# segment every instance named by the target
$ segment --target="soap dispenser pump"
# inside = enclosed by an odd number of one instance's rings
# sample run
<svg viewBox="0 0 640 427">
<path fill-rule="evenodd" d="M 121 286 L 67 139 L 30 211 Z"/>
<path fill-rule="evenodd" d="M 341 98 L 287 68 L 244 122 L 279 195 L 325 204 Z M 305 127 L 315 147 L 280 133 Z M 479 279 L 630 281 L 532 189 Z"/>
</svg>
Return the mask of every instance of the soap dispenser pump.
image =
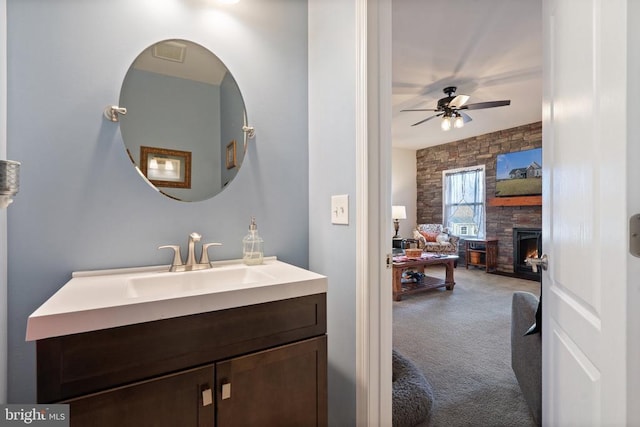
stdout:
<svg viewBox="0 0 640 427">
<path fill-rule="evenodd" d="M 249 232 L 243 239 L 243 262 L 248 265 L 257 265 L 263 263 L 263 239 L 258 235 L 256 222 L 253 216 L 249 228 Z"/>
</svg>

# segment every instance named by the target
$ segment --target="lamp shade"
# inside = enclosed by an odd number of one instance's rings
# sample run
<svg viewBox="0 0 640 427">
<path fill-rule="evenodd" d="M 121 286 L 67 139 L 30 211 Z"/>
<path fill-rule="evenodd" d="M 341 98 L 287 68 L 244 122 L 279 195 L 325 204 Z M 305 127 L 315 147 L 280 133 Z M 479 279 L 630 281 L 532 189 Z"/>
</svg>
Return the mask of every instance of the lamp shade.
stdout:
<svg viewBox="0 0 640 427">
<path fill-rule="evenodd" d="M 406 214 L 406 210 L 405 206 L 392 206 L 392 219 L 405 219 L 407 218 Z"/>
</svg>

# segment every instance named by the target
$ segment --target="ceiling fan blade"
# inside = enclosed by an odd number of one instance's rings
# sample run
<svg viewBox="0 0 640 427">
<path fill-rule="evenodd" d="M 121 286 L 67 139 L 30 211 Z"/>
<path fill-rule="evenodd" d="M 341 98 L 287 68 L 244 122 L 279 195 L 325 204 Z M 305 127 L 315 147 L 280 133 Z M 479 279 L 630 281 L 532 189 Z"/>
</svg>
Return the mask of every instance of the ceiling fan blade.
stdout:
<svg viewBox="0 0 640 427">
<path fill-rule="evenodd" d="M 472 119 L 468 114 L 467 114 L 463 112 L 459 112 L 460 115 L 463 119 L 463 121 L 465 124 L 473 120 Z"/>
<path fill-rule="evenodd" d="M 432 111 L 436 112 L 437 111 L 441 111 L 437 109 L 404 109 L 399 111 L 403 112 L 418 111 Z"/>
<path fill-rule="evenodd" d="M 504 106 L 506 106 L 510 105 L 510 100 L 500 100 L 502 101 L 497 101 L 483 102 L 465 105 L 459 108 L 462 109 L 471 110 L 489 108 Z"/>
<path fill-rule="evenodd" d="M 471 96 L 465 95 L 457 95 L 449 104 L 450 109 L 451 108 L 458 108 L 462 106 L 467 102 L 470 97 Z"/>
<path fill-rule="evenodd" d="M 440 113 L 426 118 L 410 126 L 415 126 L 423 123 L 436 117 L 442 116 L 445 113 Z"/>
</svg>

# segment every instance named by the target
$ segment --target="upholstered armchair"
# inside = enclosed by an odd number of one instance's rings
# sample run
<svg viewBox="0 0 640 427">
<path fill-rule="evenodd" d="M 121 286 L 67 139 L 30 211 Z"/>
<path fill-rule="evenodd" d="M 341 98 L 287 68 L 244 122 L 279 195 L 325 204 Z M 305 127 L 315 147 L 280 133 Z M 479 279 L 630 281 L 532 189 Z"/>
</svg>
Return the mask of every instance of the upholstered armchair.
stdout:
<svg viewBox="0 0 640 427">
<path fill-rule="evenodd" d="M 418 242 L 419 247 L 423 249 L 424 252 L 434 252 L 454 255 L 458 255 L 458 249 L 459 237 L 449 234 L 442 224 L 419 224 L 414 231 L 414 237 Z"/>
</svg>

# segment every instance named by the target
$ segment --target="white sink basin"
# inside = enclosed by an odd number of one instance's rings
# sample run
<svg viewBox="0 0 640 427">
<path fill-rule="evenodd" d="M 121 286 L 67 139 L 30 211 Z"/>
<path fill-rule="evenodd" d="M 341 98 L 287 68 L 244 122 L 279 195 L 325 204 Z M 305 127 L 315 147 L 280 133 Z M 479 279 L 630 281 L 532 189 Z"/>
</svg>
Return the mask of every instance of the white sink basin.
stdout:
<svg viewBox="0 0 640 427">
<path fill-rule="evenodd" d="M 168 266 L 134 268 L 73 273 L 72 278 L 28 318 L 26 337 L 28 341 L 164 319 L 322 293 L 327 292 L 327 277 L 280 261 L 273 257 L 265 258 L 263 265 L 245 266 L 239 260 L 216 262 L 211 269 L 188 272 L 168 272 Z"/>
<path fill-rule="evenodd" d="M 227 291 L 261 283 L 273 283 L 276 278 L 254 267 L 241 264 L 232 265 L 203 270 L 188 272 L 164 273 L 154 273 L 128 279 L 127 288 L 127 295 L 131 298 L 152 297 L 166 295 L 181 295 L 194 293 Z"/>
</svg>

